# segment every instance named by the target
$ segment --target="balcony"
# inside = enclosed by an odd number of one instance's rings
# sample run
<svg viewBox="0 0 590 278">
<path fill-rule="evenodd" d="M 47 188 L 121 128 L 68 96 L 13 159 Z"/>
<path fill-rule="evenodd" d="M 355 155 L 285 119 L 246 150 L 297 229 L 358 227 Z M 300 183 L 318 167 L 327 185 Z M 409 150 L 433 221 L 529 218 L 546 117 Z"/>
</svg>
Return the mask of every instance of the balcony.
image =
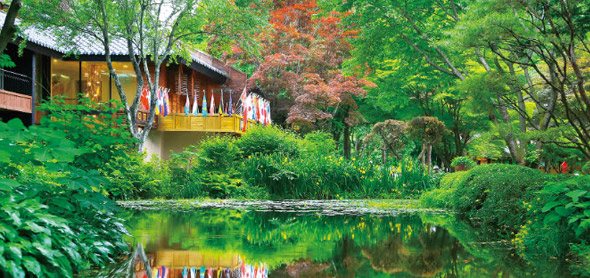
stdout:
<svg viewBox="0 0 590 278">
<path fill-rule="evenodd" d="M 184 114 L 171 114 L 165 117 L 159 116 L 158 119 L 158 125 L 157 130 L 162 131 L 188 131 L 211 132 L 232 133 L 237 134 L 241 134 L 242 116 L 238 115 L 227 116 L 211 115 L 204 117 L 200 115 L 196 116 L 192 115 L 187 116 Z M 250 125 L 256 124 L 256 122 L 249 120 Z"/>
<path fill-rule="evenodd" d="M 0 109 L 10 110 L 27 113 L 32 113 L 32 97 L 31 95 L 32 91 L 31 78 L 25 75 L 1 69 L 0 70 Z"/>
</svg>

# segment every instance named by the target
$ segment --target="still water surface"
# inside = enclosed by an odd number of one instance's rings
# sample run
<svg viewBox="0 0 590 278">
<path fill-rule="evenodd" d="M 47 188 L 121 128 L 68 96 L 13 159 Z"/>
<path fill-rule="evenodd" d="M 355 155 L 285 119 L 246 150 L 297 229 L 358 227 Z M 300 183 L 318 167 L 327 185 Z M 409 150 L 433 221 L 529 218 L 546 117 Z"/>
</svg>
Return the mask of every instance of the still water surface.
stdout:
<svg viewBox="0 0 590 278">
<path fill-rule="evenodd" d="M 155 260 L 155 264 L 177 269 L 178 274 L 183 267 L 238 268 L 242 261 L 250 265 L 265 265 L 269 270 L 269 277 L 517 277 L 571 277 L 568 267 L 556 260 L 548 260 L 541 264 L 518 259 L 509 245 L 497 240 L 493 240 L 444 212 L 404 209 L 381 202 L 363 201 L 287 201 L 283 202 L 223 202 L 201 203 L 127 203 L 125 211 L 120 215 L 125 219 L 131 235 L 130 242 L 144 244 L 147 255 Z"/>
</svg>

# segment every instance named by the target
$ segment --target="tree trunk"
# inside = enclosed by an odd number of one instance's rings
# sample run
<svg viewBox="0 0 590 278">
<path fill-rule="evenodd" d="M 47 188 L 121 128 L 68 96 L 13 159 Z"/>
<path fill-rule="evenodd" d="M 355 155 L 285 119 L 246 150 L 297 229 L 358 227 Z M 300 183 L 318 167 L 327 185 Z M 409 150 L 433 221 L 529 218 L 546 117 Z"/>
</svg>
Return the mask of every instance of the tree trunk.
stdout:
<svg viewBox="0 0 590 278">
<path fill-rule="evenodd" d="M 385 143 L 382 148 L 382 163 L 385 164 L 386 162 L 387 149 Z"/>
<path fill-rule="evenodd" d="M 343 146 L 344 156 L 348 159 L 350 159 L 351 151 L 350 131 L 350 126 L 346 124 L 344 125 L 343 140 Z"/>
<path fill-rule="evenodd" d="M 428 148 L 427 162 L 428 168 L 428 173 L 431 174 L 432 174 L 432 145 L 430 145 L 426 148 Z"/>
<path fill-rule="evenodd" d="M 6 15 L 4 24 L 0 33 L 0 54 L 3 54 L 8 44 L 13 38 L 17 30 L 17 29 L 14 25 L 19 10 L 22 6 L 21 0 L 13 0 L 11 3 Z"/>
<path fill-rule="evenodd" d="M 424 158 L 426 150 L 425 145 L 423 144 L 421 149 L 421 153 L 419 154 L 419 158 L 423 166 L 424 164 L 425 166 L 425 160 Z"/>
</svg>

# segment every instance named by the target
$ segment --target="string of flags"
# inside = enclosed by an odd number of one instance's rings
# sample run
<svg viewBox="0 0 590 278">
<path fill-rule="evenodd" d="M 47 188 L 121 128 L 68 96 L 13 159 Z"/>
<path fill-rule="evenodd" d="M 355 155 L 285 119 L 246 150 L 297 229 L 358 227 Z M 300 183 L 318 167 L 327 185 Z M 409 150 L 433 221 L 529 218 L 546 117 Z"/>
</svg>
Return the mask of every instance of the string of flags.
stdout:
<svg viewBox="0 0 590 278">
<path fill-rule="evenodd" d="M 221 267 L 214 269 L 210 267 L 208 268 L 202 266 L 199 270 L 195 267 L 188 268 L 184 267 L 182 271 L 182 278 L 213 278 L 230 277 L 236 275 L 237 277 L 250 278 L 268 278 L 268 266 L 262 263 L 255 265 L 246 264 L 242 261 L 238 269 L 233 271 L 229 268 L 222 269 Z M 170 269 L 164 266 L 163 266 L 152 269 L 152 277 L 157 278 L 171 278 Z M 142 277 L 147 278 L 146 273 Z"/>
<path fill-rule="evenodd" d="M 264 125 L 269 125 L 272 123 L 270 109 L 270 103 L 259 95 L 251 93 L 247 95 L 247 90 L 245 86 L 240 98 L 241 106 L 243 118 L 255 121 Z M 215 105 L 215 96 L 212 90 L 210 100 L 208 107 L 207 93 L 203 89 L 203 93 L 201 114 L 204 118 L 210 115 L 219 115 L 222 117 L 225 115 L 231 116 L 236 114 L 236 108 L 230 95 L 228 103 L 224 104 L 224 92 L 222 89 L 219 101 L 219 105 Z M 155 113 L 164 117 L 170 114 L 171 108 L 169 94 L 171 89 L 160 87 L 156 92 L 157 99 Z M 198 90 L 194 90 L 191 105 L 191 98 L 188 92 L 186 94 L 186 99 L 184 107 L 184 112 L 186 116 L 192 115 L 199 116 L 199 106 L 198 104 L 199 94 Z M 140 101 L 146 110 L 149 110 L 150 106 L 151 93 L 149 87 L 144 87 L 140 99 Z M 243 124 L 243 130 L 246 130 L 246 124 Z"/>
<path fill-rule="evenodd" d="M 156 90 L 156 106 L 155 111 L 156 115 L 161 115 L 165 117 L 170 113 L 170 102 L 169 95 L 170 89 L 161 87 Z M 140 97 L 140 101 L 146 110 L 150 110 L 150 105 L 151 95 L 149 87 L 143 87 L 142 93 Z"/>
<path fill-rule="evenodd" d="M 268 125 L 272 124 L 270 109 L 270 104 L 267 100 L 256 94 L 248 94 L 245 86 L 240 98 L 241 103 L 242 101 L 242 110 L 243 118 L 255 121 L 264 125 Z M 242 126 L 242 131 L 245 132 L 246 130 L 247 123 L 245 120 Z"/>
</svg>

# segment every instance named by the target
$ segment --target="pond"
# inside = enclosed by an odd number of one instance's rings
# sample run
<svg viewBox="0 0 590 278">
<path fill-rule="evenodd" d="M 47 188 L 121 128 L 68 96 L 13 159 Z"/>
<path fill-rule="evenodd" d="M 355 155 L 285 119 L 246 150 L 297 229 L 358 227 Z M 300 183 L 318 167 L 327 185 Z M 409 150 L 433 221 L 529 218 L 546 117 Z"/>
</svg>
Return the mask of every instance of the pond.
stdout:
<svg viewBox="0 0 590 278">
<path fill-rule="evenodd" d="M 167 277 L 182 277 L 183 268 L 212 270 L 214 277 L 227 277 L 226 270 L 231 271 L 231 277 L 238 277 L 238 273 L 245 270 L 264 274 L 268 272 L 268 277 L 523 277 L 569 277 L 568 268 L 561 262 L 549 259 L 540 264 L 520 259 L 509 245 L 497 240 L 492 240 L 483 233 L 472 229 L 446 212 L 410 209 L 415 204 L 383 201 L 344 201 L 285 201 L 281 202 L 261 201 L 257 202 L 235 201 L 213 202 L 127 202 L 122 205 L 126 208 L 121 215 L 125 219 L 131 235 L 130 242 L 143 244 L 147 255 L 155 267 L 165 266 L 171 274 Z M 136 266 L 136 277 L 143 277 L 141 266 Z"/>
</svg>

